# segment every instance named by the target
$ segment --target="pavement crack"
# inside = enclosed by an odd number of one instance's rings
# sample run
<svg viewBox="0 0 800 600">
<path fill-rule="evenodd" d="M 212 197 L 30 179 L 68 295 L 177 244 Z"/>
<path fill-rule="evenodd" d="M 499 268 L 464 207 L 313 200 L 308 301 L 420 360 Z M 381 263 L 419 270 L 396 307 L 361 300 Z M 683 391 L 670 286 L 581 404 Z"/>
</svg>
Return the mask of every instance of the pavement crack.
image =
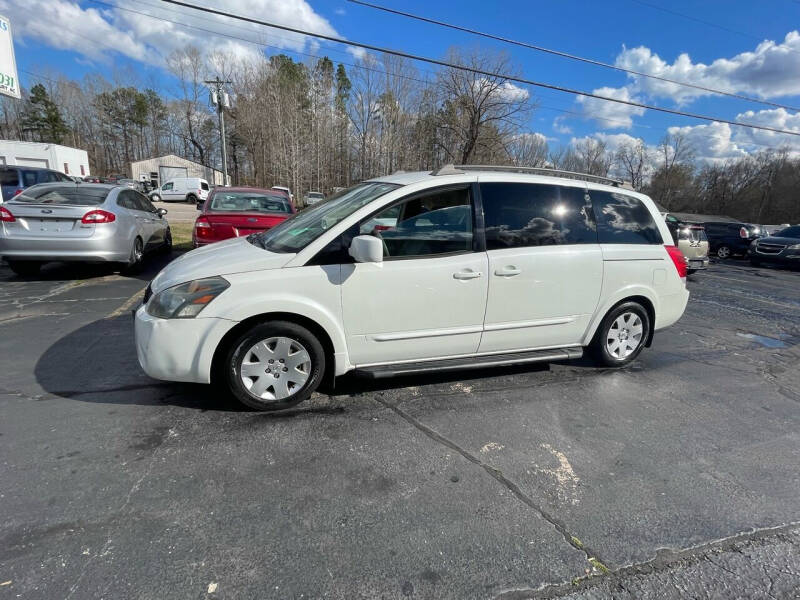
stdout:
<svg viewBox="0 0 800 600">
<path fill-rule="evenodd" d="M 564 523 L 555 517 L 529 496 L 514 482 L 504 475 L 500 470 L 485 462 L 464 448 L 420 421 L 402 409 L 386 402 L 380 398 L 375 398 L 377 402 L 393 412 L 434 441 L 453 450 L 470 462 L 478 466 L 509 490 L 516 498 L 539 514 L 542 518 L 553 526 L 563 537 L 567 544 L 583 554 L 587 560 L 593 567 L 597 564 L 602 565 L 601 573 L 609 572 L 606 562 L 598 558 L 598 554 L 579 541 L 566 527 Z"/>
</svg>

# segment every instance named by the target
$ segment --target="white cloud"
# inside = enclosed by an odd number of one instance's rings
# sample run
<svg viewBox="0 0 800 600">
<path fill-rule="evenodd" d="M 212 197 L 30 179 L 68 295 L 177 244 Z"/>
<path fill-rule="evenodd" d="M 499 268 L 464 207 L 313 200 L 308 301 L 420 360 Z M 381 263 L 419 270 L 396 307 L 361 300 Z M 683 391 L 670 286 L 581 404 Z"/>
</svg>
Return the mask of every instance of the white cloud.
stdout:
<svg viewBox="0 0 800 600">
<path fill-rule="evenodd" d="M 528 90 L 518 86 L 511 82 L 505 81 L 499 88 L 499 94 L 505 101 L 512 102 L 520 102 L 528 99 L 530 94 Z"/>
<path fill-rule="evenodd" d="M 364 61 L 368 54 L 367 50 L 363 48 L 354 46 L 348 46 L 346 49 L 347 52 L 352 55 L 355 59 Z"/>
<path fill-rule="evenodd" d="M 344 8 L 340 7 L 339 7 L 335 9 L 334 12 L 337 15 L 342 16 L 346 15 L 346 11 Z"/>
<path fill-rule="evenodd" d="M 710 64 L 694 63 L 687 53 L 679 55 L 671 65 L 644 46 L 624 50 L 617 56 L 615 64 L 620 67 L 702 86 L 746 95 L 773 98 L 800 94 L 800 33 L 791 30 L 780 43 L 769 40 L 762 42 L 752 51 L 744 52 L 729 58 L 718 58 Z M 643 93 L 653 97 L 664 97 L 673 99 L 681 105 L 702 96 L 712 95 L 708 92 L 638 76 L 631 76 L 634 80 L 631 89 L 633 93 Z"/>
<path fill-rule="evenodd" d="M 786 146 L 796 153 L 800 153 L 800 136 L 795 136 L 768 131 L 741 127 L 735 127 L 732 139 L 743 145 L 757 145 L 761 147 L 777 148 Z M 735 120 L 800 133 L 800 113 L 791 113 L 782 108 L 757 111 L 749 111 L 738 114 Z"/>
<path fill-rule="evenodd" d="M 160 65 L 171 51 L 192 44 L 204 50 L 226 50 L 238 56 L 251 56 L 259 50 L 255 45 L 229 37 L 235 36 L 287 50 L 302 51 L 310 47 L 311 40 L 298 34 L 271 29 L 189 9 L 125 0 L 119 5 L 153 17 L 115 8 L 99 10 L 68 0 L 0 0 L 0 10 L 12 20 L 15 36 L 22 44 L 41 43 L 62 50 L 72 50 L 92 60 L 107 62 L 117 53 L 142 62 Z M 338 34 L 328 21 L 316 13 L 305 0 L 228 0 L 224 7 L 233 14 L 267 16 L 270 21 L 328 35 Z M 195 27 L 185 27 L 168 21 L 174 21 Z"/>
<path fill-rule="evenodd" d="M 581 106 L 582 113 L 586 118 L 593 119 L 604 129 L 615 129 L 619 128 L 630 129 L 633 125 L 632 116 L 640 116 L 646 112 L 644 108 L 629 105 L 585 96 L 578 96 L 577 101 Z M 604 87 L 593 90 L 593 93 L 599 95 L 626 101 L 639 101 L 630 92 L 627 87 L 617 88 Z"/>
<path fill-rule="evenodd" d="M 573 132 L 572 128 L 565 124 L 566 116 L 562 115 L 555 118 L 552 125 L 553 130 L 558 133 L 565 135 L 572 134 Z"/>
</svg>

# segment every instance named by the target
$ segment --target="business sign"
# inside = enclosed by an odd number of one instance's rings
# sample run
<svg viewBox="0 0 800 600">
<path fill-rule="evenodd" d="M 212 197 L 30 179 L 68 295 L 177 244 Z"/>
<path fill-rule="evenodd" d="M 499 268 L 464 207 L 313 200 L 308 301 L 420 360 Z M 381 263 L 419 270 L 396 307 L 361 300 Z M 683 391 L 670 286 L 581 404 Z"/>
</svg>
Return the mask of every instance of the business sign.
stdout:
<svg viewBox="0 0 800 600">
<path fill-rule="evenodd" d="M 7 95 L 19 99 L 20 95 L 19 83 L 17 73 L 10 22 L 6 17 L 0 16 L 0 94 Z"/>
</svg>

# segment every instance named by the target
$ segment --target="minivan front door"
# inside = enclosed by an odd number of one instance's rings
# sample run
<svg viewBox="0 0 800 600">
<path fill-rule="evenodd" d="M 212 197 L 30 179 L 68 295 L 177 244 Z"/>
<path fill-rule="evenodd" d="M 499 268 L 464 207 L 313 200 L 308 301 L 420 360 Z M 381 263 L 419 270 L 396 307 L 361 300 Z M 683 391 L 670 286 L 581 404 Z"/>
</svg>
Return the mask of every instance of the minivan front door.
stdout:
<svg viewBox="0 0 800 600">
<path fill-rule="evenodd" d="M 603 277 L 603 259 L 599 244 L 591 205 L 584 186 L 497 182 L 482 182 L 480 186 L 485 222 L 489 283 L 484 331 L 479 352 L 497 352 L 579 345 L 599 301 Z"/>
<path fill-rule="evenodd" d="M 475 353 L 479 345 L 487 296 L 487 257 L 485 252 L 475 252 L 473 241 L 473 207 L 469 186 L 437 189 L 407 198 L 359 224 L 359 234 L 371 234 L 381 238 L 384 244 L 384 261 L 379 263 L 342 264 L 342 296 L 343 318 L 351 363 L 358 366 L 448 357 Z"/>
</svg>

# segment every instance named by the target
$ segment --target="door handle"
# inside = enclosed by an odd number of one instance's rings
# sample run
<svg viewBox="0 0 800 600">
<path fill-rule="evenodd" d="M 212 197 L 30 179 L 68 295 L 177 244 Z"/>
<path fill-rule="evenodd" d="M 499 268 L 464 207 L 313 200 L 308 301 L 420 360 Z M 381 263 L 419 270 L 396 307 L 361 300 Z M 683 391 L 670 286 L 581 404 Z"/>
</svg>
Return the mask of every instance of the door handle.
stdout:
<svg viewBox="0 0 800 600">
<path fill-rule="evenodd" d="M 466 280 L 478 278 L 482 276 L 482 272 L 467 270 L 457 272 L 453 274 L 454 279 L 461 280 Z"/>
<path fill-rule="evenodd" d="M 508 266 L 501 269 L 495 270 L 494 274 L 497 276 L 506 277 L 510 277 L 515 276 L 521 274 L 521 270 L 513 266 Z"/>
</svg>

